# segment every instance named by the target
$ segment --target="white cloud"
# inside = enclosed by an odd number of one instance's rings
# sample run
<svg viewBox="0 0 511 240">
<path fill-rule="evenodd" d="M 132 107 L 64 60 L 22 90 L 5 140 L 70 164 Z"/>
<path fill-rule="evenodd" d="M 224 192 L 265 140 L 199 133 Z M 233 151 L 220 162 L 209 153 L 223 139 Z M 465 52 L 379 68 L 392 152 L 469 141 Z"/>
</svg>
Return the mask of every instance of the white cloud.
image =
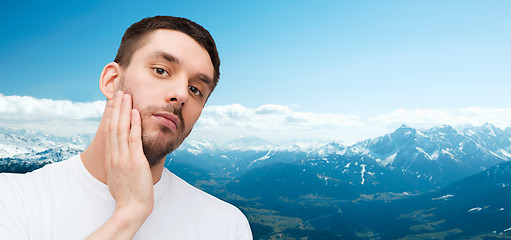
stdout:
<svg viewBox="0 0 511 240">
<path fill-rule="evenodd" d="M 99 101 L 82 103 L 78 102 L 77 103 L 65 100 L 38 99 L 28 96 L 5 96 L 0 93 L 0 119 L 3 120 L 29 121 L 42 120 L 69 120 L 100 119 L 107 101 Z"/>
<path fill-rule="evenodd" d="M 208 138 L 224 142 L 231 140 L 240 136 L 257 136 L 275 142 L 300 141 L 343 141 L 348 144 L 356 141 L 379 136 L 394 130 L 403 123 L 416 128 L 427 128 L 442 124 L 448 124 L 454 126 L 472 125 L 477 126 L 487 122 L 502 128 L 511 126 L 511 108 L 480 108 L 476 107 L 456 109 L 417 109 L 413 110 L 401 109 L 371 117 L 363 118 L 357 115 L 325 113 L 302 112 L 288 106 L 269 104 L 254 108 L 248 108 L 238 104 L 218 106 L 206 106 L 191 136 L 193 138 Z M 82 103 L 63 100 L 40 99 L 24 96 L 5 96 L 0 94 L 0 127 L 37 129 L 58 135 L 67 135 L 89 133 L 95 133 L 104 109 L 105 101 L 86 102 Z"/>
<path fill-rule="evenodd" d="M 5 96 L 0 93 L 0 127 L 35 129 L 44 131 L 61 136 L 77 134 L 94 133 L 96 129 L 103 112 L 106 101 L 84 102 L 75 102 L 64 100 L 39 99 L 28 96 Z"/>
<path fill-rule="evenodd" d="M 246 136 L 258 136 L 273 141 L 306 140 L 316 139 L 329 140 L 340 140 L 344 138 L 343 136 L 354 129 L 364 127 L 365 124 L 355 115 L 327 114 L 294 111 L 287 106 L 277 105 L 272 104 L 264 105 L 254 109 L 237 104 L 232 105 L 216 106 L 210 106 L 205 108 L 201 117 L 195 127 L 193 137 L 199 138 L 199 135 L 206 135 L 208 138 L 219 139 L 226 141 L 237 137 L 241 135 Z"/>
<path fill-rule="evenodd" d="M 454 126 L 462 126 L 467 125 L 478 126 L 488 122 L 498 127 L 503 128 L 511 126 L 511 108 L 491 108 L 469 107 L 470 108 L 452 109 L 436 109 L 432 108 L 428 109 L 418 109 L 412 110 L 400 109 L 384 114 L 376 116 L 370 119 L 370 122 L 384 126 L 395 126 L 404 123 L 413 127 L 421 127 L 426 128 L 442 124 L 446 124 Z"/>
</svg>

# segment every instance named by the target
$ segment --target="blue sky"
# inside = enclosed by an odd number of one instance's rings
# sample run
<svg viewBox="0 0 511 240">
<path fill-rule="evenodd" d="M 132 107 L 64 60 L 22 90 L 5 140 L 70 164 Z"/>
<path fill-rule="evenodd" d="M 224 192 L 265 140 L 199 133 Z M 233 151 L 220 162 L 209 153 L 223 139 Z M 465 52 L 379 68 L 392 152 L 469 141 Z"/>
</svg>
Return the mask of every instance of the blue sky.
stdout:
<svg viewBox="0 0 511 240">
<path fill-rule="evenodd" d="M 421 109 L 508 108 L 511 80 L 511 1 L 143 1 L 110 1 L 52 1 L 48 3 L 40 1 L 4 2 L 0 14 L 0 25 L 2 33 L 0 40 L 0 94 L 7 96 L 27 96 L 77 102 L 90 102 L 104 99 L 98 88 L 98 77 L 103 66 L 113 60 L 122 35 L 128 26 L 144 17 L 158 15 L 172 15 L 190 18 L 207 28 L 216 40 L 222 61 L 220 83 L 207 105 L 220 106 L 236 104 L 253 109 L 269 104 L 289 107 L 293 111 L 327 114 L 344 114 L 366 119 L 400 109 L 411 111 Z"/>
</svg>

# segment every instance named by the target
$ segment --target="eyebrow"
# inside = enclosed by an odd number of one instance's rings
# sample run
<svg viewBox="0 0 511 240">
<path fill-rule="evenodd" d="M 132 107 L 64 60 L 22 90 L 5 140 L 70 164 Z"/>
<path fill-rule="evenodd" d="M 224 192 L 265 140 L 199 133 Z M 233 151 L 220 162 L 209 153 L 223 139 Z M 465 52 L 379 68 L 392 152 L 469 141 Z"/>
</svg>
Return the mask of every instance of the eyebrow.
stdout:
<svg viewBox="0 0 511 240">
<path fill-rule="evenodd" d="M 201 73 L 200 73 L 196 75 L 200 80 L 204 82 L 208 85 L 212 87 L 213 85 L 213 81 L 210 77 L 205 74 Z"/>
<path fill-rule="evenodd" d="M 150 55 L 151 57 L 158 58 L 162 58 L 169 62 L 175 63 L 179 65 L 181 64 L 181 63 L 180 59 L 176 57 L 171 54 L 161 51 L 157 51 Z"/>
</svg>

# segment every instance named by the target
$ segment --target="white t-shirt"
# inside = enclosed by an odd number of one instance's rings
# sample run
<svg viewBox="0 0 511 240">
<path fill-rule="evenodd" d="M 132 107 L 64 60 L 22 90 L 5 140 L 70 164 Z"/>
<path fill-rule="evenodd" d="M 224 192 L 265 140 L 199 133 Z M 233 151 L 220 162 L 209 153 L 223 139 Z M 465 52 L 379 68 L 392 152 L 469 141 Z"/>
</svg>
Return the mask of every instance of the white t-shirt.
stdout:
<svg viewBox="0 0 511 240">
<path fill-rule="evenodd" d="M 96 179 L 87 171 L 78 154 L 68 160 L 48 165 L 31 173 L 23 174 L 0 174 L 0 239 L 39 239 L 43 240 L 64 239 L 84 239 L 109 219 L 115 208 L 115 201 L 111 195 L 107 186 Z M 235 207 L 204 192 L 190 185 L 164 168 L 161 179 L 154 185 L 154 208 L 151 214 L 136 234 L 134 239 L 209 239 L 227 240 L 232 239 L 252 239 L 251 231 L 246 217 Z"/>
</svg>

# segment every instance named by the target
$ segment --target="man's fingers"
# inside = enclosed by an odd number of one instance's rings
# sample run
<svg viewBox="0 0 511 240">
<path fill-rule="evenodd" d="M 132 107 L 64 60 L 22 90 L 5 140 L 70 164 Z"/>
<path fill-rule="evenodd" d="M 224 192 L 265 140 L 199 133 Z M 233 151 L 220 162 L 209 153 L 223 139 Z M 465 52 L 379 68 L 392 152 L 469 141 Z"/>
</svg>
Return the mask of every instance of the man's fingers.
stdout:
<svg viewBox="0 0 511 240">
<path fill-rule="evenodd" d="M 141 136 L 141 117 L 139 111 L 136 109 L 132 109 L 131 112 L 131 128 L 129 138 L 129 142 L 130 154 L 133 156 L 138 157 L 143 156 L 143 152 Z"/>
<path fill-rule="evenodd" d="M 105 139 L 105 154 L 106 160 L 105 164 L 109 164 L 109 160 L 111 157 L 111 147 L 109 143 L 109 132 L 108 132 L 110 121 L 111 116 L 111 112 L 113 108 L 113 99 L 109 99 L 106 104 L 104 114 L 100 124 L 104 125 L 103 126 Z"/>
<path fill-rule="evenodd" d="M 119 141 L 117 135 L 117 131 L 121 108 L 123 92 L 121 91 L 117 91 L 112 101 L 111 106 L 106 124 L 106 139 L 105 143 L 108 147 L 109 151 L 107 151 L 110 156 L 106 160 L 106 164 L 111 164 L 119 158 Z"/>
<path fill-rule="evenodd" d="M 124 94 L 122 97 L 122 102 L 120 108 L 119 118 L 117 128 L 117 140 L 119 145 L 119 150 L 121 161 L 127 158 L 128 152 L 128 135 L 130 131 L 131 111 L 132 107 L 131 96 L 128 94 Z"/>
<path fill-rule="evenodd" d="M 117 132 L 117 128 L 119 120 L 119 116 L 121 109 L 122 99 L 123 95 L 124 95 L 122 91 L 121 91 L 116 92 L 116 93 L 112 103 L 112 108 L 110 112 L 110 120 L 108 126 L 108 130 L 110 134 L 114 134 Z"/>
</svg>

